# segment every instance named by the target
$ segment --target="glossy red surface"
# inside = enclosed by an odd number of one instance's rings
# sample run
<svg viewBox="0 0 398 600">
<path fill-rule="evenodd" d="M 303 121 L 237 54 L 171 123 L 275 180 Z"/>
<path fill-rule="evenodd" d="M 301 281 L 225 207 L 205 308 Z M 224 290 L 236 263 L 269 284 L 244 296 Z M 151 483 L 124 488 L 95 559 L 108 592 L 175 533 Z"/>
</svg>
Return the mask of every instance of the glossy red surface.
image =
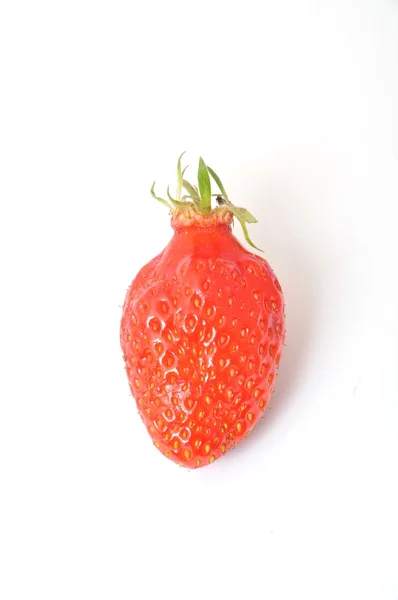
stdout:
<svg viewBox="0 0 398 600">
<path fill-rule="evenodd" d="M 281 354 L 284 337 L 284 302 L 280 285 L 270 266 L 264 259 L 245 250 L 232 234 L 228 222 L 207 227 L 176 224 L 173 238 L 163 251 L 139 272 L 129 288 L 124 305 L 121 326 L 121 341 L 129 384 L 140 414 L 156 447 L 166 456 L 179 464 L 192 468 L 203 466 L 214 461 L 244 438 L 256 424 L 269 400 Z"/>
</svg>

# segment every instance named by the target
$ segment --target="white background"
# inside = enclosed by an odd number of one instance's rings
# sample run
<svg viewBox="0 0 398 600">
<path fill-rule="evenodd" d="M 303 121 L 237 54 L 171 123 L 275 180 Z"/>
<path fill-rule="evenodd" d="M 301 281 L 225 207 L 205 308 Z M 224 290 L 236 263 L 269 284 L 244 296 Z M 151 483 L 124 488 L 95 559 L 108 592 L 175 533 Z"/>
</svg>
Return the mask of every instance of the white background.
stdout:
<svg viewBox="0 0 398 600">
<path fill-rule="evenodd" d="M 0 247 L 1 255 L 0 368 L 0 595 L 1 599 L 201 599 L 234 598 L 278 600 L 398 600 L 398 287 L 397 283 L 398 129 L 398 2 L 393 0 L 211 1 L 2 1 L 0 11 Z M 167 211 L 150 198 L 149 189 L 155 177 L 161 186 L 173 181 L 176 157 L 186 148 L 193 163 L 201 153 L 220 175 L 234 201 L 249 208 L 261 222 L 250 230 L 283 284 L 287 305 L 287 345 L 271 408 L 250 438 L 216 464 L 194 472 L 176 467 L 153 448 L 129 394 L 117 335 L 125 291 L 138 269 L 167 243 L 171 234 Z"/>
</svg>

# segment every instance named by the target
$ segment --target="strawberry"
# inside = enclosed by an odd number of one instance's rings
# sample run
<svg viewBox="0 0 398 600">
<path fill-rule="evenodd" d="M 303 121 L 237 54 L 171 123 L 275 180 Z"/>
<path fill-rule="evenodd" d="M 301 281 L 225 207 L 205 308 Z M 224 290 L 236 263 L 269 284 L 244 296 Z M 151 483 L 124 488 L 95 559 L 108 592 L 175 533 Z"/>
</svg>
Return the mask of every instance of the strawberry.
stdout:
<svg viewBox="0 0 398 600">
<path fill-rule="evenodd" d="M 217 174 L 200 159 L 198 174 L 198 188 L 187 181 L 181 168 L 181 156 L 178 161 L 176 199 L 167 190 L 168 200 L 156 196 L 153 185 L 151 192 L 156 199 L 169 207 L 174 235 L 163 251 L 140 270 L 127 292 L 121 323 L 121 342 L 129 384 L 140 415 L 156 447 L 167 457 L 184 467 L 195 468 L 212 463 L 248 435 L 263 413 L 271 394 L 284 340 L 284 303 L 280 284 L 268 263 L 262 258 L 246 250 L 231 233 L 233 216 L 241 223 L 247 243 L 255 247 L 248 234 L 246 224 L 257 221 L 249 211 L 232 205 Z M 211 178 L 218 185 L 217 207 L 211 208 Z"/>
</svg>

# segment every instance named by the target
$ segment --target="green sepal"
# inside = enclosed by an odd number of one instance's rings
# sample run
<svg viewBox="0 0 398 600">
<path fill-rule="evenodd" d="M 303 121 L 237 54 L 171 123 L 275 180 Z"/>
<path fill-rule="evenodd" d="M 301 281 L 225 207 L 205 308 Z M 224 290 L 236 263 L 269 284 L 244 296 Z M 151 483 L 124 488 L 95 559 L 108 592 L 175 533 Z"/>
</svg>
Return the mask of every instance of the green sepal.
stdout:
<svg viewBox="0 0 398 600">
<path fill-rule="evenodd" d="M 199 158 L 198 179 L 198 183 L 200 195 L 201 203 L 201 211 L 204 213 L 209 213 L 211 209 L 211 185 L 209 173 L 206 165 L 202 157 Z"/>
<path fill-rule="evenodd" d="M 151 193 L 152 197 L 158 201 L 163 204 L 171 210 L 172 210 L 172 207 L 168 201 L 160 197 L 155 194 L 154 189 L 156 182 L 155 180 L 151 188 Z"/>
<path fill-rule="evenodd" d="M 182 181 L 183 188 L 188 192 L 189 196 L 194 202 L 198 209 L 200 210 L 200 206 L 201 204 L 200 200 L 199 193 L 195 186 L 194 186 L 184 179 Z"/>
<path fill-rule="evenodd" d="M 176 198 L 177 196 L 177 201 L 180 201 L 181 197 L 182 185 L 183 175 L 181 167 L 181 161 L 182 157 L 186 152 L 185 150 L 180 156 L 178 160 L 177 167 L 177 191 Z"/>
<path fill-rule="evenodd" d="M 257 220 L 247 209 L 238 207 L 234 207 L 234 212 L 235 216 L 240 218 L 246 223 L 255 223 L 259 222 Z M 231 204 L 227 206 L 231 207 Z"/>
<path fill-rule="evenodd" d="M 216 183 L 220 190 L 222 195 L 227 203 L 229 203 L 229 199 L 225 189 L 220 179 L 213 169 L 212 168 L 208 166 L 207 169 L 213 179 Z"/>
<path fill-rule="evenodd" d="M 181 160 L 185 152 L 180 155 L 177 164 L 177 199 L 173 198 L 170 192 L 170 185 L 167 189 L 167 200 L 156 195 L 154 190 L 155 186 L 154 182 L 151 189 L 151 195 L 158 201 L 165 205 L 172 212 L 176 209 L 187 206 L 196 206 L 197 210 L 203 214 L 207 214 L 211 212 L 211 200 L 212 196 L 221 196 L 220 202 L 240 223 L 246 242 L 252 247 L 262 252 L 252 241 L 247 230 L 247 224 L 256 223 L 257 219 L 246 209 L 241 207 L 237 207 L 232 204 L 220 179 L 213 169 L 207 166 L 201 157 L 199 158 L 198 179 L 198 183 L 199 189 L 184 179 L 184 175 L 187 168 L 182 169 Z M 211 181 L 210 176 L 214 181 L 220 190 L 220 194 L 211 194 Z M 189 193 L 181 197 L 183 187 Z"/>
<path fill-rule="evenodd" d="M 232 211 L 231 211 L 236 217 L 240 224 L 246 241 L 250 246 L 257 250 L 261 252 L 263 252 L 263 250 L 256 246 L 251 239 L 248 232 L 246 222 L 237 215 Z"/>
</svg>

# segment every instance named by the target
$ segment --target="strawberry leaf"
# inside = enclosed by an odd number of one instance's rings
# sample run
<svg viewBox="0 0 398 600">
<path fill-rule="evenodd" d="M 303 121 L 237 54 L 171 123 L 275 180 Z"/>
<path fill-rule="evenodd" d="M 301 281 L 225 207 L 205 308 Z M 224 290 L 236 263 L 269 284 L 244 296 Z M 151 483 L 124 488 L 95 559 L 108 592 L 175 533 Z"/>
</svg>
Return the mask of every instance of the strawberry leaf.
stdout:
<svg viewBox="0 0 398 600">
<path fill-rule="evenodd" d="M 200 194 L 201 202 L 201 209 L 203 213 L 208 213 L 211 209 L 211 185 L 209 173 L 206 165 L 204 162 L 202 157 L 199 158 L 198 178 L 198 182 Z"/>
<path fill-rule="evenodd" d="M 180 156 L 178 160 L 177 167 L 177 192 L 176 197 L 177 195 L 177 201 L 179 201 L 181 197 L 182 184 L 183 174 L 181 168 L 181 160 L 186 151 L 184 151 Z"/>
<path fill-rule="evenodd" d="M 250 237 L 248 232 L 246 223 L 236 215 L 235 215 L 239 222 L 242 228 L 246 242 L 252 247 L 261 252 L 263 252 L 263 250 L 257 247 L 252 241 Z"/>
<path fill-rule="evenodd" d="M 200 209 L 200 199 L 198 191 L 194 186 L 184 179 L 182 181 L 183 188 L 188 192 L 189 196 L 194 202 L 198 209 Z"/>
<path fill-rule="evenodd" d="M 167 190 L 167 195 L 170 201 L 174 204 L 174 203 L 178 201 L 176 200 L 171 196 L 170 191 L 170 185 L 168 185 Z"/>
<path fill-rule="evenodd" d="M 158 201 L 163 204 L 171 210 L 172 210 L 172 207 L 168 201 L 156 195 L 154 190 L 156 181 L 154 181 L 152 186 L 151 189 L 151 193 L 152 197 Z"/>
<path fill-rule="evenodd" d="M 256 218 L 246 209 L 244 208 L 234 207 L 234 214 L 238 217 L 242 219 L 245 223 L 256 223 L 258 222 Z"/>
<path fill-rule="evenodd" d="M 227 203 L 229 203 L 229 199 L 225 189 L 220 179 L 213 169 L 209 167 L 207 167 L 208 171 L 213 179 L 216 183 L 224 198 Z"/>
</svg>

